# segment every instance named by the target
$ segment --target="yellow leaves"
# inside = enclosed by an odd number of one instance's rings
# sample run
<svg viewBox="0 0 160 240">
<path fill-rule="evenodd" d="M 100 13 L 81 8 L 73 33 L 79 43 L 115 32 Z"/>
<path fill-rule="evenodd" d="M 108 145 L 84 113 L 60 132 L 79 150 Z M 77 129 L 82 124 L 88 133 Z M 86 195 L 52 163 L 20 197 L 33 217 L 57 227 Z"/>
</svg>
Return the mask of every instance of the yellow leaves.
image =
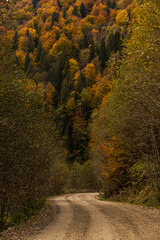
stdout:
<svg viewBox="0 0 160 240">
<path fill-rule="evenodd" d="M 24 51 L 22 50 L 17 50 L 16 53 L 17 59 L 18 57 L 18 61 L 20 65 L 20 66 L 24 67 L 25 57 L 26 55 Z"/>
<path fill-rule="evenodd" d="M 92 105 L 94 105 L 91 107 L 95 107 L 100 104 L 104 96 L 107 95 L 111 88 L 111 85 L 106 76 L 102 77 L 100 73 L 98 74 L 97 74 L 95 83 L 91 86 L 89 90 L 91 94 L 93 97 Z"/>
<path fill-rule="evenodd" d="M 80 78 L 80 71 L 78 71 L 75 73 L 74 80 L 74 88 L 76 88 L 79 80 Z"/>
<path fill-rule="evenodd" d="M 74 116 L 75 114 L 76 108 L 74 96 L 73 96 L 69 98 L 66 105 L 66 110 L 67 114 L 70 118 Z"/>
<path fill-rule="evenodd" d="M 26 88 L 29 92 L 33 92 L 36 91 L 36 86 L 35 82 L 31 81 L 33 80 L 27 79 L 25 81 Z"/>
<path fill-rule="evenodd" d="M 110 14 L 110 18 L 113 19 L 117 16 L 117 11 L 115 9 L 111 9 Z"/>
<path fill-rule="evenodd" d="M 40 95 L 40 103 L 43 103 L 44 101 L 44 87 L 43 83 L 40 83 L 37 85 L 37 89 Z"/>
<path fill-rule="evenodd" d="M 85 88 L 84 87 L 80 95 L 82 103 L 83 102 L 85 102 L 89 105 L 92 99 L 90 92 Z"/>
<path fill-rule="evenodd" d="M 102 16 L 102 14 L 95 18 L 94 23 L 96 25 L 102 25 L 106 24 L 107 16 L 104 16 L 104 11 Z"/>
<path fill-rule="evenodd" d="M 72 43 L 71 41 L 67 39 L 66 35 L 65 35 L 63 32 L 58 40 L 53 46 L 50 51 L 51 56 L 52 55 L 56 55 L 59 51 L 62 51 L 64 47 L 66 48 L 66 52 L 69 54 L 71 54 L 72 48 Z"/>
<path fill-rule="evenodd" d="M 126 10 L 122 10 L 124 11 L 119 12 L 117 16 L 116 17 L 116 22 L 118 26 L 122 26 L 127 25 L 129 19 L 128 18 L 128 12 Z"/>
<path fill-rule="evenodd" d="M 19 38 L 18 45 L 18 49 L 21 50 L 25 51 L 26 52 L 28 48 L 28 37 L 26 36 L 22 36 Z"/>
<path fill-rule="evenodd" d="M 76 130 L 80 133 L 85 135 L 86 134 L 86 130 L 87 122 L 84 114 L 81 108 L 77 110 L 76 115 L 75 117 L 73 126 L 75 130 Z"/>
<path fill-rule="evenodd" d="M 103 166 L 102 167 L 102 176 L 104 177 L 104 181 L 107 183 L 108 182 L 112 183 L 112 184 L 120 181 L 121 177 L 121 176 L 127 167 L 128 165 L 125 163 L 126 159 L 126 153 L 124 148 L 119 139 L 113 136 L 108 142 L 105 142 L 102 144 L 100 146 L 102 153 L 106 160 Z"/>
<path fill-rule="evenodd" d="M 51 85 L 53 84 L 49 82 L 46 87 L 46 92 L 48 103 L 51 105 L 53 105 L 53 97 L 55 93 L 55 89 L 53 85 Z"/>
<path fill-rule="evenodd" d="M 93 29 L 92 32 L 93 40 L 96 41 L 97 41 L 100 34 L 99 30 Z"/>
<path fill-rule="evenodd" d="M 18 35 L 21 36 L 25 36 L 26 34 L 27 28 L 28 30 L 30 35 L 33 41 L 37 36 L 38 38 L 38 35 L 35 29 L 31 28 L 24 27 L 22 28 L 18 31 Z"/>
<path fill-rule="evenodd" d="M 36 66 L 37 65 L 36 60 L 36 52 L 37 54 L 36 48 L 33 53 L 31 51 L 30 55 L 29 53 L 30 59 L 32 66 Z"/>
<path fill-rule="evenodd" d="M 79 71 L 79 67 L 77 61 L 74 59 L 70 59 L 69 62 L 69 71 L 71 80 L 72 82 L 74 78 L 77 71 Z"/>
<path fill-rule="evenodd" d="M 45 50 L 50 50 L 55 43 L 56 43 L 56 39 L 59 34 L 60 36 L 60 29 L 58 27 L 54 26 L 52 30 L 53 31 L 47 31 L 41 35 L 40 40 L 42 42 L 43 48 L 47 49 Z"/>
<path fill-rule="evenodd" d="M 54 103 L 54 96 L 56 93 L 55 89 L 51 82 L 49 82 L 46 87 L 46 90 L 44 87 L 43 83 L 39 83 L 37 86 L 37 89 L 40 95 L 40 103 L 42 103 L 46 102 L 49 107 L 49 108 L 53 108 L 52 107 Z"/>
<path fill-rule="evenodd" d="M 94 5 L 91 13 L 92 15 L 97 16 L 99 15 L 99 8 L 95 5 Z"/>
<path fill-rule="evenodd" d="M 84 74 L 88 85 L 90 85 L 94 83 L 95 81 L 96 71 L 95 67 L 93 63 L 89 63 L 85 68 L 85 70 Z"/>
<path fill-rule="evenodd" d="M 66 15 L 71 17 L 72 16 L 73 6 L 72 6 L 68 9 L 67 13 L 68 14 Z"/>
</svg>

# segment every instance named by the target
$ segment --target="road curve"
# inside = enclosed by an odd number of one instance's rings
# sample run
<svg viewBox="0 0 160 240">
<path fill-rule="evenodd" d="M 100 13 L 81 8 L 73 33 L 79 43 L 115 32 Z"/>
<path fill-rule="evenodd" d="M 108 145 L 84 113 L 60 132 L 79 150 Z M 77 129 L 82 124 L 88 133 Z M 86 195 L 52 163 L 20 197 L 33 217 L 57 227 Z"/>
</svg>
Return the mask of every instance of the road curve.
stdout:
<svg viewBox="0 0 160 240">
<path fill-rule="evenodd" d="M 73 194 L 61 196 L 56 197 L 51 199 L 58 209 L 57 214 L 53 222 L 52 222 L 41 232 L 33 237 L 29 238 L 29 240 L 160 240 L 160 212 L 157 210 L 149 209 L 127 204 L 103 201 L 97 200 L 97 193 L 80 193 L 78 194 Z"/>
</svg>

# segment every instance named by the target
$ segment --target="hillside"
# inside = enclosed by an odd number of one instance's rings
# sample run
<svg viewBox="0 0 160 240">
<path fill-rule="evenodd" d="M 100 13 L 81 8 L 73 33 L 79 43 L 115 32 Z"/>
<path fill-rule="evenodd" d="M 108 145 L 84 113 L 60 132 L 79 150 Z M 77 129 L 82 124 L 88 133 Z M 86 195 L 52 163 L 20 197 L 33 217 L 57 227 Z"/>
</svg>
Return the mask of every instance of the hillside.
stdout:
<svg viewBox="0 0 160 240">
<path fill-rule="evenodd" d="M 60 113 L 62 134 L 66 136 L 66 143 L 68 151 L 68 161 L 77 161 L 81 163 L 88 159 L 88 149 L 89 137 L 87 132 L 87 128 L 90 117 L 94 108 L 98 106 L 104 96 L 110 89 L 109 70 L 107 62 L 111 56 L 115 59 L 120 58 L 122 40 L 127 34 L 128 30 L 127 26 L 131 20 L 132 12 L 136 7 L 136 1 L 112 1 L 85 1 L 87 2 L 77 1 L 17 1 L 13 4 L 9 4 L 8 14 L 14 21 L 15 27 L 14 32 L 9 34 L 14 36 L 13 48 L 15 49 L 18 62 L 23 69 L 34 79 L 36 83 L 45 87 L 53 87 L 53 105 Z"/>
<path fill-rule="evenodd" d="M 3 135 L 2 144 L 5 158 L 2 163 L 2 176 L 8 175 L 6 168 L 7 164 L 11 161 L 13 152 L 20 147 L 21 153 L 15 165 L 11 164 L 10 171 L 13 175 L 10 181 L 5 183 L 5 191 L 3 187 L 3 177 L 0 186 L 4 195 L 0 200 L 2 210 L 4 206 L 3 198 L 7 200 L 11 197 L 6 189 L 8 185 L 12 188 L 11 181 L 15 182 L 14 188 L 20 190 L 14 201 L 24 198 L 24 202 L 20 200 L 21 209 L 26 205 L 30 187 L 25 177 L 19 189 L 19 181 L 23 174 L 30 174 L 30 182 L 35 200 L 50 194 L 57 194 L 67 191 L 101 190 L 106 198 L 119 194 L 121 200 L 158 206 L 160 197 L 160 154 L 160 99 L 159 95 L 160 27 L 159 13 L 160 5 L 158 0 L 112 0 L 76 0 L 31 0 L 8 0 L 1 3 L 2 10 L 0 18 L 1 46 L 1 58 L 3 63 L 1 72 L 2 84 L 1 104 L 9 106 L 6 112 L 3 107 L 2 122 Z M 12 202 L 14 211 L 4 210 L 0 218 L 4 226 L 4 217 L 7 211 L 8 216 L 13 215 L 18 211 Z M 7 142 L 10 147 L 9 158 L 6 153 L 7 145 L 3 144 L 6 139 L 5 132 L 8 128 Z M 20 125 L 27 129 L 26 133 L 22 135 Z M 10 122 L 12 126 L 13 134 L 9 132 Z M 43 190 L 45 185 L 49 186 L 47 192 Z M 21 157 L 23 159 L 21 169 L 19 166 Z M 9 115 L 9 111 L 14 112 L 13 118 Z M 19 173 L 19 177 L 15 178 L 16 169 Z M 24 152 L 29 147 L 27 158 Z M 20 134 L 15 136 L 14 128 Z M 24 146 L 20 143 L 22 138 L 25 142 Z M 37 170 L 39 172 L 38 176 L 34 176 Z M 15 98 L 18 90 L 19 98 Z M 37 196 L 33 191 L 37 188 Z M 22 97 L 23 103 L 18 102 Z M 35 163 L 36 168 L 31 171 Z M 47 172 L 42 172 L 44 167 Z M 27 165 L 25 159 L 29 159 Z M 48 180 L 45 182 L 46 175 Z"/>
</svg>

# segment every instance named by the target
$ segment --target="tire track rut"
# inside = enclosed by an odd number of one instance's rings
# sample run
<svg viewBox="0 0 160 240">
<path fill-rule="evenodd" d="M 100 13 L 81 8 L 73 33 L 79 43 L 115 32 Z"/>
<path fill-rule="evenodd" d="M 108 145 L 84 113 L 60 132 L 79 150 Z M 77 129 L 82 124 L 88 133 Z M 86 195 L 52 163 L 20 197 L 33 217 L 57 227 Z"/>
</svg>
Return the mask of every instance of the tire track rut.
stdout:
<svg viewBox="0 0 160 240">
<path fill-rule="evenodd" d="M 86 236 L 91 220 L 89 213 L 84 207 L 77 203 L 73 203 L 75 202 L 68 199 L 67 200 L 70 205 L 73 212 L 72 220 L 70 224 L 67 232 L 65 238 L 65 240 L 84 240 Z"/>
</svg>

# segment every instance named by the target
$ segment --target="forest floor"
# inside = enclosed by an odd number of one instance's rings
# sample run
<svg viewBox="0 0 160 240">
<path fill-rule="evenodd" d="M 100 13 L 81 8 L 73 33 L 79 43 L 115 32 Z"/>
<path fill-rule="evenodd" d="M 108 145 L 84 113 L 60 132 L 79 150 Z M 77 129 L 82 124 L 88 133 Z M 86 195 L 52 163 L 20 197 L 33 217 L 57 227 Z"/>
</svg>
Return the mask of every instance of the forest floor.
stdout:
<svg viewBox="0 0 160 240">
<path fill-rule="evenodd" d="M 76 194 L 71 194 L 50 198 L 52 208 L 51 208 L 46 216 L 41 215 L 44 219 L 43 224 L 35 220 L 35 226 L 30 226 L 31 223 L 25 223 L 19 226 L 19 235 L 18 237 L 18 229 L 15 235 L 15 230 L 9 230 L 6 232 L 10 232 L 10 237 L 4 233 L 1 239 L 14 240 L 86 240 L 160 240 L 160 211 L 156 209 L 132 205 L 131 204 L 103 201 L 98 200 L 98 193 L 80 193 Z M 24 225 L 27 225 L 26 231 L 25 229 Z M 20 230 L 22 226 L 22 230 Z"/>
</svg>

